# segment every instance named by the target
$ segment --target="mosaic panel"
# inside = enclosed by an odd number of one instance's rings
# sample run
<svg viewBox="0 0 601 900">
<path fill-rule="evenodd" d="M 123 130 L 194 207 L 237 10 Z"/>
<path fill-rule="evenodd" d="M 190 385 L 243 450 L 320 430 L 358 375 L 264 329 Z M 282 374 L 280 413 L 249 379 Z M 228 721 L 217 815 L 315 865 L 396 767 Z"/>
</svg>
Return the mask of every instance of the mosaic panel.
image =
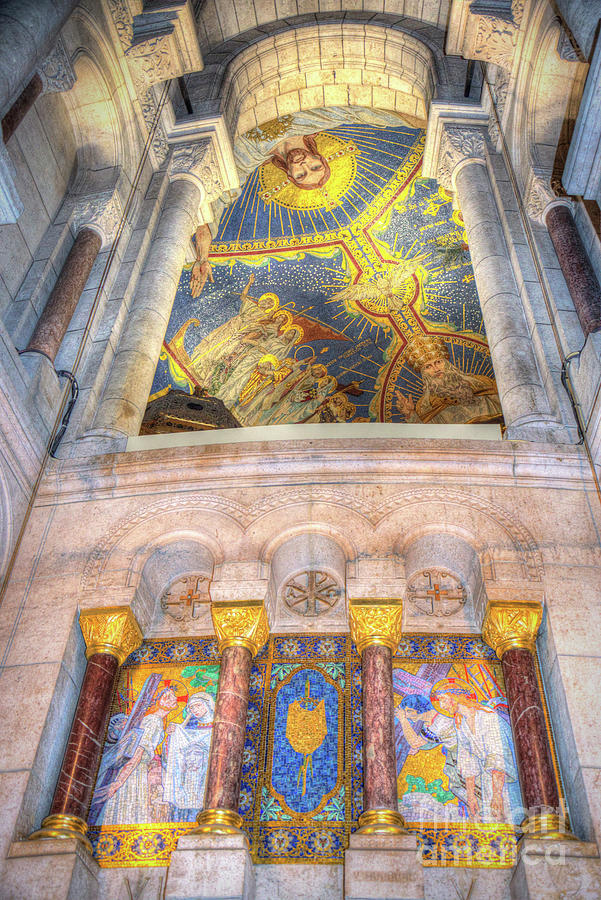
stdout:
<svg viewBox="0 0 601 900">
<path fill-rule="evenodd" d="M 448 194 L 434 181 L 420 176 L 425 132 L 408 126 L 396 114 L 350 107 L 312 110 L 271 121 L 237 139 L 235 153 L 243 187 L 240 197 L 226 208 L 213 238 L 205 225 L 193 236 L 198 261 L 184 266 L 160 355 L 141 434 L 283 424 L 353 422 L 502 423 L 501 409 L 462 219 Z"/>
<path fill-rule="evenodd" d="M 343 863 L 343 854 L 363 808 L 362 781 L 361 664 L 350 636 L 273 635 L 255 659 L 252 671 L 239 807 L 255 863 Z M 494 652 L 478 638 L 443 635 L 410 635 L 403 638 L 393 660 L 399 807 L 417 838 L 423 865 L 507 867 L 515 863 L 519 794 L 501 670 Z M 197 809 L 186 797 L 199 796 L 207 760 L 203 752 L 212 717 L 210 709 L 218 681 L 217 643 L 214 639 L 148 641 L 131 656 L 120 673 L 91 810 L 89 836 L 101 866 L 166 866 L 180 836 L 193 828 Z M 127 764 L 136 784 L 136 793 L 119 785 Z M 499 790 L 499 777 L 488 777 L 492 763 L 504 778 Z"/>
</svg>

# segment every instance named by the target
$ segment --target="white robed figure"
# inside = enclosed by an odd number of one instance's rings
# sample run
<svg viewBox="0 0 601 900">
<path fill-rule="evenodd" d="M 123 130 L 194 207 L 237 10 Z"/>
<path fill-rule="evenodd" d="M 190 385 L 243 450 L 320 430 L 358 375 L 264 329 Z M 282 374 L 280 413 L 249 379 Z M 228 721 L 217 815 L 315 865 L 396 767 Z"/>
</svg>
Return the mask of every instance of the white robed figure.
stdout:
<svg viewBox="0 0 601 900">
<path fill-rule="evenodd" d="M 189 697 L 184 722 L 170 726 L 167 742 L 166 767 L 163 776 L 163 800 L 171 805 L 171 821 L 194 821 L 199 811 L 203 808 L 205 786 L 215 708 L 215 701 L 207 692 L 197 692 Z"/>
</svg>

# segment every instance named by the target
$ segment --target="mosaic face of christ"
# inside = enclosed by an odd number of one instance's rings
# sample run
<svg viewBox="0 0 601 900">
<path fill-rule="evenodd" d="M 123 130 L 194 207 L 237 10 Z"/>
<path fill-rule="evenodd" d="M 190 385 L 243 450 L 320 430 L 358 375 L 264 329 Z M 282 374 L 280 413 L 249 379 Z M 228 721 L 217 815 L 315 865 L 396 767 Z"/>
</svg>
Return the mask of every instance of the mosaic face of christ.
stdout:
<svg viewBox="0 0 601 900">
<path fill-rule="evenodd" d="M 310 190 L 322 187 L 326 184 L 330 177 L 330 168 L 328 162 L 318 151 L 314 135 L 306 135 L 296 141 L 286 141 L 276 147 L 275 153 L 271 158 L 272 163 L 286 173 L 290 181 L 299 188 L 306 190 Z M 295 146 L 291 146 L 294 142 Z"/>
</svg>

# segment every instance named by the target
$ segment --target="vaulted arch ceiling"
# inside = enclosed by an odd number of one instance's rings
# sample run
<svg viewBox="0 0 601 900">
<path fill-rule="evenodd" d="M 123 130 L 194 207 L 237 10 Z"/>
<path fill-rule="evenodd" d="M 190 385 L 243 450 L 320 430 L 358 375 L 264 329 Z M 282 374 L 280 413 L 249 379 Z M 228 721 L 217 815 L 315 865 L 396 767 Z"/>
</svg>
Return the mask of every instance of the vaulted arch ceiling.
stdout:
<svg viewBox="0 0 601 900">
<path fill-rule="evenodd" d="M 346 4 L 340 0 L 246 0 L 242 4 L 235 0 L 205 0 L 200 9 L 198 16 L 199 39 L 204 53 L 233 38 L 239 38 L 244 34 L 247 39 L 258 40 L 281 29 L 281 25 L 315 24 L 320 21 L 338 22 L 343 20 L 375 24 L 384 22 L 389 25 L 401 24 L 410 19 L 417 22 L 421 29 L 427 26 L 445 30 L 449 16 L 450 0 L 362 0 L 361 9 L 356 8 L 357 4 L 352 2 Z"/>
<path fill-rule="evenodd" d="M 205 116 L 224 112 L 232 132 L 239 133 L 276 116 L 326 105 L 357 105 L 390 109 L 421 122 L 425 119 L 429 103 L 434 95 L 446 97 L 452 82 L 461 82 L 465 61 L 458 59 L 448 61 L 444 54 L 444 30 L 406 16 L 383 14 L 377 16 L 340 12 L 327 15 L 301 16 L 269 23 L 269 29 L 253 29 L 223 43 L 206 54 L 204 71 L 187 77 L 187 88 L 194 115 Z M 451 65 L 462 68 L 461 73 L 448 73 Z"/>
</svg>

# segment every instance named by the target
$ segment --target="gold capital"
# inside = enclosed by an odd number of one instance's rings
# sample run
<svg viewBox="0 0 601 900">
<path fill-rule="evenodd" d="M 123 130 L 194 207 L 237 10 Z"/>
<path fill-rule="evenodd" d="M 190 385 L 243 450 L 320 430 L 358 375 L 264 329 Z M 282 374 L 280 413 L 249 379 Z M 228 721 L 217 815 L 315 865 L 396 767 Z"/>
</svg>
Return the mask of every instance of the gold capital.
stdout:
<svg viewBox="0 0 601 900">
<path fill-rule="evenodd" d="M 500 660 L 508 649 L 524 648 L 534 652 L 536 644 L 536 638 L 542 619 L 543 609 L 541 604 L 535 601 L 521 600 L 506 601 L 502 600 L 491 600 L 488 604 L 482 630 L 482 635 L 485 642 L 494 649 Z"/>
<path fill-rule="evenodd" d="M 129 655 L 141 645 L 143 636 L 130 607 L 126 606 L 116 606 L 92 609 L 85 609 L 80 612 L 79 622 L 86 645 L 86 655 L 88 659 L 93 655 L 99 653 L 111 654 L 117 658 L 120 666 Z"/>
<path fill-rule="evenodd" d="M 402 634 L 402 599 L 381 599 L 362 598 L 350 600 L 349 621 L 352 638 L 361 654 L 365 648 L 371 644 L 382 644 L 390 648 L 393 654 L 395 652 Z"/>
<path fill-rule="evenodd" d="M 212 604 L 211 611 L 214 628 L 218 639 L 220 652 L 230 646 L 244 646 L 255 656 L 266 642 L 269 636 L 269 626 L 265 609 L 262 601 L 249 601 Z"/>
</svg>

